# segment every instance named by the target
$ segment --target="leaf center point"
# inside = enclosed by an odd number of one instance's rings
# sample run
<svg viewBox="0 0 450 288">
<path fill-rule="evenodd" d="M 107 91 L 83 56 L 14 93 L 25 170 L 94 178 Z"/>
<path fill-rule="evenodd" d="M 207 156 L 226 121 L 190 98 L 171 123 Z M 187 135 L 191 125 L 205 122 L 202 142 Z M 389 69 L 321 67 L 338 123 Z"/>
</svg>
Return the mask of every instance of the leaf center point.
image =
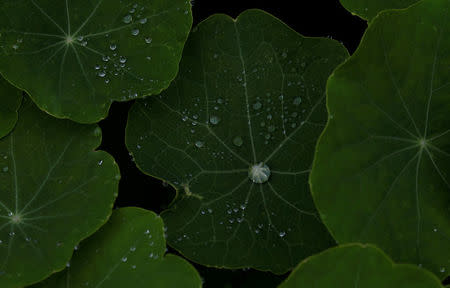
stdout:
<svg viewBox="0 0 450 288">
<path fill-rule="evenodd" d="M 418 142 L 419 144 L 419 145 L 422 149 L 426 147 L 428 144 L 427 140 L 425 138 L 421 138 L 421 140 L 420 138 Z"/>
<path fill-rule="evenodd" d="M 67 35 L 66 39 L 65 37 L 65 41 L 66 45 L 70 45 L 74 42 L 74 38 L 70 35 Z"/>
<path fill-rule="evenodd" d="M 254 164 L 254 165 L 250 167 L 248 176 L 252 182 L 260 184 L 267 182 L 271 174 L 270 168 L 265 164 L 262 162 L 258 163 L 260 164 Z"/>
<path fill-rule="evenodd" d="M 22 222 L 22 216 L 19 214 L 12 214 L 10 217 L 11 220 L 10 221 L 14 224 L 20 224 L 18 223 Z"/>
</svg>

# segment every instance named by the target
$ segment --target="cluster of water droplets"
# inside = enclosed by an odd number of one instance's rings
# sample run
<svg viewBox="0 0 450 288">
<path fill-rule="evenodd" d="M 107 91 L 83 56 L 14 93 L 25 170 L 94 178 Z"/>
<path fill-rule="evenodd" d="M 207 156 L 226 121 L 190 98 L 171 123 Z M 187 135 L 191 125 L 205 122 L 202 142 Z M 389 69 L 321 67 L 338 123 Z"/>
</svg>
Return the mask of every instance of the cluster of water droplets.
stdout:
<svg viewBox="0 0 450 288">
<path fill-rule="evenodd" d="M 127 265 L 133 270 L 137 268 L 137 264 L 130 263 L 131 256 L 139 249 L 135 245 L 131 245 L 128 250 L 124 253 L 120 259 L 121 262 Z M 150 229 L 146 229 L 143 233 L 144 235 L 145 241 L 149 241 L 145 243 L 150 247 L 154 247 L 156 245 L 155 244 L 152 233 L 151 233 Z M 150 251 L 147 258 L 155 260 L 160 258 L 160 253 L 156 251 Z M 154 248 L 150 249 L 151 250 Z"/>
<path fill-rule="evenodd" d="M 140 97 L 137 86 L 143 86 L 139 83 L 156 84 L 166 85 L 165 81 L 143 77 L 138 71 L 130 66 L 127 48 L 121 46 L 120 41 L 114 38 L 110 33 L 104 34 L 105 40 L 105 47 L 95 53 L 100 58 L 93 66 L 93 72 L 98 78 L 104 81 L 106 86 L 116 79 L 120 80 L 125 77 L 132 80 L 127 82 L 132 83 L 131 87 L 121 90 L 123 101 L 133 99 Z M 147 32 L 146 25 L 150 25 L 149 18 L 145 16 L 146 8 L 135 3 L 124 17 L 123 15 L 122 21 L 125 26 L 129 26 L 130 37 L 135 37 L 139 41 L 152 48 L 153 41 L 152 36 Z M 90 37 L 97 43 L 95 34 L 77 37 L 78 45 L 86 47 Z M 151 64 L 152 57 L 150 54 L 144 57 L 142 64 Z M 98 49 L 97 44 L 89 49 Z"/>
<path fill-rule="evenodd" d="M 180 115 L 181 122 L 184 127 L 185 131 L 189 131 L 188 137 L 186 137 L 186 145 L 193 145 L 196 149 L 200 149 L 210 154 L 214 158 L 220 160 L 233 160 L 233 155 L 224 148 L 219 150 L 216 145 L 215 148 L 209 146 L 206 140 L 211 132 L 206 131 L 209 129 L 213 130 L 227 124 L 223 122 L 222 118 L 219 114 L 226 113 L 226 107 L 228 103 L 227 99 L 220 98 L 210 101 L 209 105 L 211 106 L 208 112 L 209 116 L 206 117 L 207 112 L 206 105 L 204 102 L 204 98 L 196 97 L 193 101 L 191 109 L 184 109 L 180 112 L 181 116 Z M 243 140 L 242 137 L 237 135 L 232 139 L 232 143 L 228 143 L 240 148 L 243 144 Z"/>
<path fill-rule="evenodd" d="M 14 44 L 13 43 L 11 47 L 13 50 L 17 50 L 21 47 L 20 46 L 23 42 L 23 38 L 17 38 L 16 42 Z"/>
<path fill-rule="evenodd" d="M 272 143 L 271 141 L 277 139 L 277 132 L 282 134 L 284 137 L 288 135 L 300 125 L 303 125 L 302 118 L 306 118 L 307 110 L 301 107 L 302 101 L 302 97 L 300 96 L 288 100 L 286 96 L 282 94 L 279 95 L 277 100 L 273 100 L 273 92 L 267 92 L 264 97 L 257 97 L 255 102 L 252 104 L 252 108 L 255 113 L 256 127 L 259 136 L 263 137 L 265 145 Z"/>
</svg>

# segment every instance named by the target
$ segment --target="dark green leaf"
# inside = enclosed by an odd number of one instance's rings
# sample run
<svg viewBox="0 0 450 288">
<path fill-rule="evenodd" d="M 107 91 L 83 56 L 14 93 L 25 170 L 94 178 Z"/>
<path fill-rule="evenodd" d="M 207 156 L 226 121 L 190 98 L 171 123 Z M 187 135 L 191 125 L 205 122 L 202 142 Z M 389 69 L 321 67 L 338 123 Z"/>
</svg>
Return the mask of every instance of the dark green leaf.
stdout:
<svg viewBox="0 0 450 288">
<path fill-rule="evenodd" d="M 331 39 L 303 37 L 272 16 L 260 10 L 248 10 L 235 20 L 225 15 L 215 15 L 199 25 L 191 35 L 184 52 L 179 75 L 167 93 L 138 102 L 131 110 L 127 130 L 127 146 L 136 158 L 136 163 L 144 172 L 167 181 L 179 191 L 176 203 L 162 215 L 168 227 L 169 244 L 194 261 L 211 266 L 233 268 L 248 267 L 282 273 L 293 267 L 299 260 L 335 244 L 318 218 L 309 190 L 308 177 L 316 141 L 324 126 L 327 116 L 324 100 L 326 80 L 334 68 L 348 56 L 343 46 Z"/>
<path fill-rule="evenodd" d="M 17 121 L 17 110 L 19 109 L 22 98 L 22 92 L 11 85 L 5 80 L 0 76 L 0 134 L 0 138 L 1 138 L 8 134 L 12 130 L 15 125 Z"/>
<path fill-rule="evenodd" d="M 58 117 L 67 118 L 84 123 L 94 123 L 105 117 L 112 101 L 123 101 L 161 92 L 175 78 L 182 50 L 192 23 L 191 8 L 189 0 L 94 0 L 1 0 L 0 5 L 0 71 L 6 78 L 19 87 L 27 91 L 40 108 Z"/>
<path fill-rule="evenodd" d="M 118 288 L 128 287 L 137 288 L 171 288 L 180 287 L 187 288 L 202 287 L 202 282 L 197 272 L 186 260 L 171 254 L 165 255 L 166 246 L 165 242 L 162 219 L 154 213 L 138 208 L 123 208 L 114 211 L 109 222 L 90 238 L 80 244 L 80 249 L 74 255 L 66 270 L 53 276 L 41 283 L 32 287 L 39 288 L 93 287 Z"/>
<path fill-rule="evenodd" d="M 398 261 L 422 265 L 444 278 L 450 269 L 450 106 L 450 32 L 450 0 L 428 0 L 405 10 L 383 12 L 373 20 L 356 53 L 330 77 L 328 84 L 328 107 L 332 118 L 318 144 L 316 158 L 311 178 L 312 192 L 323 220 L 339 243 L 359 241 L 374 243 Z"/>
<path fill-rule="evenodd" d="M 406 8 L 415 3 L 419 2 L 419 0 L 340 0 L 343 6 L 352 13 L 364 19 L 369 20 L 373 19 L 380 11 L 391 9 L 395 9 Z"/>
<path fill-rule="evenodd" d="M 312 256 L 304 261 L 295 269 L 284 283 L 278 288 L 296 288 L 303 287 L 326 288 L 348 288 L 352 287 L 361 288 L 442 288 L 440 281 L 431 273 L 414 265 L 395 264 L 380 250 L 374 246 L 357 244 L 349 244 L 330 249 L 317 255 Z"/>
<path fill-rule="evenodd" d="M 0 288 L 19 287 L 39 281 L 55 271 L 63 269 L 70 258 L 75 245 L 95 231 L 108 220 L 117 191 L 118 182 L 120 177 L 118 168 L 111 156 L 104 152 L 93 150 L 101 143 L 101 129 L 95 125 L 80 125 L 67 120 L 59 120 L 51 117 L 41 111 L 28 99 L 24 99 L 15 129 L 0 141 Z"/>
</svg>

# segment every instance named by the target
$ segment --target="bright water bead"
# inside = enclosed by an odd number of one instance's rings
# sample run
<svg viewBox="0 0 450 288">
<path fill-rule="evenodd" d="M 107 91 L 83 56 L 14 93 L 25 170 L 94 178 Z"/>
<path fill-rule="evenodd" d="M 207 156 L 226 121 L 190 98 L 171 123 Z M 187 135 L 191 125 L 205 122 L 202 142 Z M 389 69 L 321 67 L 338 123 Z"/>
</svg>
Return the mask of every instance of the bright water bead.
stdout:
<svg viewBox="0 0 450 288">
<path fill-rule="evenodd" d="M 250 179 L 252 182 L 260 184 L 267 182 L 271 174 L 270 168 L 265 164 L 261 162 L 252 166 L 249 170 L 249 174 L 248 175 Z"/>
</svg>

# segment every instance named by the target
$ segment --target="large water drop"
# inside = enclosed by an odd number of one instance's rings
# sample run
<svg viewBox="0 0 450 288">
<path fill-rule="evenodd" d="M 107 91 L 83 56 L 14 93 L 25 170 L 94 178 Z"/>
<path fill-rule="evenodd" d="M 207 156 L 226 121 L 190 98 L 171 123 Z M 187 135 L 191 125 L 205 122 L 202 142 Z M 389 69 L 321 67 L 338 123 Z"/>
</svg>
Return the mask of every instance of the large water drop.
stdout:
<svg viewBox="0 0 450 288">
<path fill-rule="evenodd" d="M 248 175 L 249 177 L 252 182 L 260 184 L 267 182 L 271 174 L 270 169 L 267 165 L 262 162 L 261 163 L 253 165 L 249 170 L 249 174 Z"/>
</svg>

